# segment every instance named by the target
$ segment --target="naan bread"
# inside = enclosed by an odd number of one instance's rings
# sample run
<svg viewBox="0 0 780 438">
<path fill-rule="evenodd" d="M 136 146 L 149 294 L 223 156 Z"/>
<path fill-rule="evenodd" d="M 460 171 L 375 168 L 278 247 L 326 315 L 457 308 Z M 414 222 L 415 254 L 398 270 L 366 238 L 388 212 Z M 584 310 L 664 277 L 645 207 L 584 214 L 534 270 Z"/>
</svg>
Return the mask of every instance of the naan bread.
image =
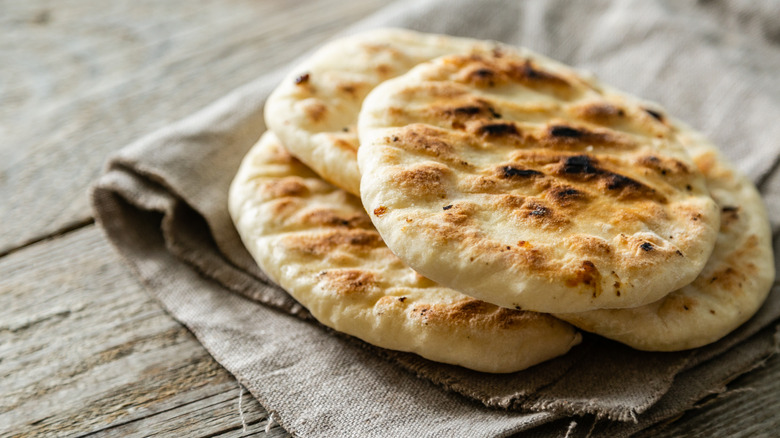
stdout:
<svg viewBox="0 0 780 438">
<path fill-rule="evenodd" d="M 641 350 L 674 351 L 698 347 L 718 340 L 749 319 L 760 307 L 766 298 L 775 276 L 769 221 L 759 193 L 748 179 L 735 170 L 718 151 L 699 135 L 691 131 L 689 136 L 681 136 L 699 168 L 705 175 L 710 193 L 721 208 L 720 232 L 713 253 L 700 275 L 690 284 L 653 303 L 633 309 L 599 310 L 576 314 L 561 314 L 555 315 L 583 329 L 618 341 Z"/>
<path fill-rule="evenodd" d="M 500 308 L 468 297 L 434 283 L 406 267 L 384 244 L 362 208 L 359 199 L 322 181 L 317 175 L 289 155 L 271 133 L 266 133 L 244 160 L 230 190 L 229 207 L 238 231 L 250 252 L 264 271 L 310 311 L 315 318 L 325 325 L 384 348 L 413 352 L 431 360 L 459 365 L 479 371 L 500 373 L 517 371 L 565 353 L 581 341 L 581 336 L 568 324 L 547 315 Z"/>
<path fill-rule="evenodd" d="M 630 308 L 650 303 L 696 279 L 712 251 L 718 231 L 720 214 L 705 185 L 704 179 L 681 145 L 677 130 L 660 111 L 577 74 L 574 70 L 530 52 L 502 48 L 445 57 L 419 65 L 408 73 L 377 86 L 365 100 L 359 117 L 361 194 L 364 205 L 389 248 L 417 272 L 467 295 L 505 307 L 543 312 L 578 312 L 602 308 Z"/>
<path fill-rule="evenodd" d="M 477 46 L 489 47 L 491 43 L 439 35 L 424 34 L 400 29 L 379 29 L 340 39 L 325 45 L 309 59 L 293 69 L 290 75 L 276 88 L 267 101 L 265 112 L 267 126 L 277 135 L 291 153 L 329 182 L 356 195 L 359 193 L 360 176 L 356 160 L 358 141 L 355 126 L 362 101 L 369 91 L 383 81 L 403 73 L 420 63 L 443 55 L 468 51 Z"/>
</svg>

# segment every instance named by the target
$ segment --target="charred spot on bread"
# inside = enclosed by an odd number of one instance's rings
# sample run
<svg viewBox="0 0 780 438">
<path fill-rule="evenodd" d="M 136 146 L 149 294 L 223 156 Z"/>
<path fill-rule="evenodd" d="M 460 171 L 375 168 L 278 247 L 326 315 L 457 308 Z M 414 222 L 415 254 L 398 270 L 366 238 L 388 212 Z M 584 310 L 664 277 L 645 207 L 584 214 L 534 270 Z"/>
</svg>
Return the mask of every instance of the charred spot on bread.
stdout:
<svg viewBox="0 0 780 438">
<path fill-rule="evenodd" d="M 666 203 L 665 197 L 657 193 L 655 189 L 632 178 L 613 172 L 602 167 L 595 158 L 587 155 L 576 155 L 561 158 L 555 172 L 558 176 L 576 181 L 593 182 L 607 193 L 611 194 L 622 200 L 643 199 L 652 199 L 657 202 Z"/>
<path fill-rule="evenodd" d="M 465 106 L 454 108 L 451 110 L 454 115 L 460 115 L 473 116 L 482 113 L 482 108 L 476 106 L 470 105 L 472 106 Z"/>
<path fill-rule="evenodd" d="M 655 110 L 648 108 L 643 108 L 644 111 L 659 122 L 664 122 L 664 115 L 659 112 Z"/>
<path fill-rule="evenodd" d="M 501 114 L 496 111 L 489 103 L 481 99 L 474 99 L 474 100 L 455 106 L 446 107 L 439 110 L 434 110 L 434 114 L 440 114 L 447 118 L 451 118 L 459 120 L 468 120 L 480 118 L 495 119 L 501 118 Z"/>
<path fill-rule="evenodd" d="M 561 207 L 568 207 L 577 203 L 587 200 L 587 195 L 582 191 L 569 186 L 554 186 L 547 190 L 548 198 Z"/>
<path fill-rule="evenodd" d="M 584 148 L 595 145 L 607 145 L 615 147 L 624 147 L 631 144 L 628 140 L 614 131 L 603 129 L 595 130 L 558 123 L 549 126 L 544 134 L 537 140 L 542 147 L 555 148 Z"/>
<path fill-rule="evenodd" d="M 523 178 L 521 179 L 529 178 L 545 176 L 542 172 L 531 169 L 527 169 L 521 168 L 514 166 L 508 165 L 501 167 L 500 175 L 504 178 Z"/>
<path fill-rule="evenodd" d="M 496 72 L 495 72 L 489 68 L 485 67 L 481 68 L 479 68 L 473 71 L 472 74 L 473 76 L 478 78 L 481 80 L 485 80 L 491 78 L 493 78 L 496 74 Z"/>
<path fill-rule="evenodd" d="M 640 247 L 641 249 L 646 252 L 653 251 L 655 248 L 653 244 L 649 242 L 645 242 L 640 245 Z"/>
<path fill-rule="evenodd" d="M 688 175 L 692 173 L 691 168 L 687 165 L 679 160 L 672 158 L 660 158 L 654 155 L 641 156 L 635 163 L 652 170 L 664 176 L 668 177 L 667 180 L 674 177 Z"/>
<path fill-rule="evenodd" d="M 515 57 L 486 56 L 482 54 L 473 54 L 467 57 L 460 57 L 450 58 L 449 61 L 455 63 L 461 72 L 459 80 L 477 87 L 484 88 L 495 87 L 513 83 L 522 85 L 540 92 L 548 92 L 565 99 L 569 98 L 573 95 L 574 88 L 570 82 L 562 77 L 541 68 L 532 60 L 528 58 L 519 59 Z"/>
<path fill-rule="evenodd" d="M 541 204 L 535 203 L 530 203 L 529 206 L 529 210 L 527 214 L 530 216 L 541 217 L 545 217 L 550 215 L 551 213 L 550 209 Z"/>
<path fill-rule="evenodd" d="M 520 77 L 535 81 L 540 81 L 561 86 L 572 86 L 567 80 L 539 68 L 529 59 L 526 59 L 519 70 L 514 70 L 520 72 Z"/>
<path fill-rule="evenodd" d="M 730 226 L 736 222 L 740 219 L 740 207 L 736 206 L 723 206 L 721 209 L 721 227 L 725 229 Z"/>
<path fill-rule="evenodd" d="M 578 139 L 586 137 L 588 133 L 580 129 L 577 129 L 569 126 L 561 125 L 552 125 L 549 130 L 551 136 L 557 137 L 576 138 Z"/>
<path fill-rule="evenodd" d="M 520 136 L 520 132 L 515 124 L 508 122 L 503 123 L 487 123 L 480 126 L 476 129 L 476 134 L 482 136 L 496 137 L 503 136 Z"/>
<path fill-rule="evenodd" d="M 502 118 L 502 115 L 495 110 L 492 106 L 488 105 L 487 108 L 493 118 L 497 118 L 498 119 Z"/>
<path fill-rule="evenodd" d="M 573 156 L 570 156 L 563 159 L 560 173 L 572 175 L 596 175 L 600 170 L 594 166 L 594 159 L 587 155 L 577 155 Z"/>
<path fill-rule="evenodd" d="M 519 220 L 525 225 L 547 230 L 559 230 L 570 224 L 570 220 L 564 215 L 556 211 L 552 206 L 548 206 L 536 199 L 526 199 L 519 209 L 516 210 L 519 215 Z"/>
<path fill-rule="evenodd" d="M 626 188 L 634 189 L 638 189 L 642 188 L 642 184 L 628 177 L 619 174 L 613 173 L 605 173 L 606 188 L 610 190 L 620 190 Z"/>
<path fill-rule="evenodd" d="M 302 85 L 308 83 L 310 78 L 310 74 L 308 73 L 304 73 L 294 78 L 294 83 L 297 85 Z"/>
</svg>

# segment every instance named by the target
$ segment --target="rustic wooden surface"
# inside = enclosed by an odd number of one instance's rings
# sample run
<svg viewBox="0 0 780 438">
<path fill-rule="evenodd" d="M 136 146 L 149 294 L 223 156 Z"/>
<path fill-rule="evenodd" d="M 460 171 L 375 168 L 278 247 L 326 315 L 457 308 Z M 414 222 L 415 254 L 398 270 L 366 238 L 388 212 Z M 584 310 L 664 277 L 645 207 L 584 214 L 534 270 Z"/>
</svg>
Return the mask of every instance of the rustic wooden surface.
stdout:
<svg viewBox="0 0 780 438">
<path fill-rule="evenodd" d="M 101 2 L 94 0 L 0 0 L 0 139 L 0 198 L 4 201 L 0 213 L 0 254 L 58 231 L 84 225 L 91 220 L 86 194 L 88 185 L 98 175 L 109 153 L 168 123 L 193 113 L 235 88 L 286 62 L 388 2 L 379 0 L 352 2 L 325 0 L 298 2 L 286 0 L 211 0 L 194 3 L 181 0 L 144 0 Z"/>
<path fill-rule="evenodd" d="M 236 87 L 281 64 L 385 4 L 379 0 L 360 1 L 212 0 L 194 3 L 182 0 L 110 2 L 90 0 L 0 0 L 0 221 L 0 437 L 49 436 L 287 436 L 285 431 L 271 423 L 264 409 L 245 392 L 239 412 L 239 386 L 234 378 L 212 359 L 189 332 L 163 312 L 121 262 L 92 221 L 86 197 L 88 184 L 97 176 L 108 154 L 154 129 L 192 113 Z M 733 382 L 731 392 L 643 436 L 777 436 L 780 425 L 780 358 L 774 357 L 767 365 Z"/>
</svg>

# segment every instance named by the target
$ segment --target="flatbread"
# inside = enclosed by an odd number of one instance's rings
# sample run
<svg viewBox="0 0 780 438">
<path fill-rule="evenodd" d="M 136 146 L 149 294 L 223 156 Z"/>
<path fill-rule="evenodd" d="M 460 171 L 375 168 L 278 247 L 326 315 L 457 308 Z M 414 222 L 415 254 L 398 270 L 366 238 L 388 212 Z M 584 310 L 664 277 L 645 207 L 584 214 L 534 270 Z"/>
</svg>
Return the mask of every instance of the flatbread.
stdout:
<svg viewBox="0 0 780 438">
<path fill-rule="evenodd" d="M 674 351 L 698 347 L 718 340 L 748 320 L 761 306 L 768 294 L 775 277 L 774 259 L 771 244 L 771 232 L 767 214 L 759 194 L 751 182 L 732 167 L 717 149 L 692 131 L 690 136 L 682 136 L 697 165 L 705 175 L 709 190 L 721 209 L 721 228 L 713 253 L 700 275 L 690 284 L 653 303 L 633 309 L 599 310 L 576 314 L 561 314 L 555 315 L 585 330 L 619 341 L 637 349 L 657 351 Z"/>
<path fill-rule="evenodd" d="M 369 91 L 383 81 L 404 73 L 419 63 L 447 54 L 469 51 L 476 46 L 489 46 L 493 43 L 440 35 L 425 34 L 401 29 L 378 29 L 336 40 L 325 45 L 291 72 L 273 92 L 266 103 L 265 116 L 267 125 L 281 140 L 290 152 L 329 182 L 356 195 L 359 193 L 360 176 L 356 160 L 358 141 L 355 126 L 362 101 Z"/>
<path fill-rule="evenodd" d="M 475 300 L 450 289 L 444 288 L 412 271 L 387 249 L 362 208 L 359 199 L 326 183 L 310 170 L 290 156 L 271 133 L 266 133 L 245 158 L 230 189 L 229 208 L 237 228 L 247 248 L 264 271 L 303 305 L 324 325 L 384 348 L 416 353 L 431 360 L 459 365 L 479 371 L 498 373 L 517 371 L 565 353 L 582 338 L 570 325 L 547 315 L 505 309 Z"/>
<path fill-rule="evenodd" d="M 704 178 L 685 151 L 674 128 L 659 109 L 645 105 L 553 61 L 527 51 L 499 48 L 465 55 L 448 56 L 419 65 L 406 74 L 378 85 L 365 100 L 359 117 L 361 196 L 365 207 L 389 248 L 413 269 L 430 278 L 473 297 L 505 307 L 544 312 L 578 312 L 602 308 L 626 308 L 648 304 L 694 280 L 707 261 L 717 237 L 720 215 L 705 186 Z"/>
</svg>

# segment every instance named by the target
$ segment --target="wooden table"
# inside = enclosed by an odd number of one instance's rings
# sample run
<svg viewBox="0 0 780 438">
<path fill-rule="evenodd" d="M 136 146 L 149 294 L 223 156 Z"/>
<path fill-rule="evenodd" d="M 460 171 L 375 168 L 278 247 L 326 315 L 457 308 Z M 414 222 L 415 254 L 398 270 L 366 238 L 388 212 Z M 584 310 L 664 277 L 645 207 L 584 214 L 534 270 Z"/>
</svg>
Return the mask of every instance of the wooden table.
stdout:
<svg viewBox="0 0 780 438">
<path fill-rule="evenodd" d="M 191 114 L 236 87 L 283 63 L 387 3 L 381 0 L 292 2 L 285 0 L 217 0 L 193 3 L 182 0 L 115 2 L 88 0 L 0 0 L 0 239 L 0 436 L 192 436 L 287 435 L 279 426 L 270 425 L 264 409 L 246 392 L 241 399 L 238 382 L 213 360 L 189 332 L 161 310 L 129 272 L 95 226 L 87 200 L 87 190 L 109 154 L 152 130 Z M 649 432 L 647 436 L 675 436 L 695 431 L 701 436 L 751 436 L 780 434 L 780 358 L 775 357 L 761 368 L 733 382 L 730 396 L 717 398 L 666 427 Z"/>
</svg>

